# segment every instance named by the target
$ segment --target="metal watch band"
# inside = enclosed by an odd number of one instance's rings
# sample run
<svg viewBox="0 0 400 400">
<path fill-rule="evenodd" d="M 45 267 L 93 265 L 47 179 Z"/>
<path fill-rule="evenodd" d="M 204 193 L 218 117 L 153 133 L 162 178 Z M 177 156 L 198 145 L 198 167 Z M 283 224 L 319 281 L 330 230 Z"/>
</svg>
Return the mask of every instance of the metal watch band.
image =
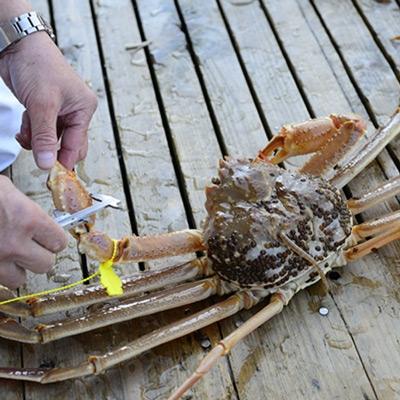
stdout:
<svg viewBox="0 0 400 400">
<path fill-rule="evenodd" d="M 52 39 L 55 40 L 55 36 L 51 27 L 41 15 L 34 11 L 32 11 L 11 19 L 10 21 L 1 23 L 0 26 L 0 53 L 12 44 L 33 33 L 41 31 L 47 32 Z"/>
</svg>

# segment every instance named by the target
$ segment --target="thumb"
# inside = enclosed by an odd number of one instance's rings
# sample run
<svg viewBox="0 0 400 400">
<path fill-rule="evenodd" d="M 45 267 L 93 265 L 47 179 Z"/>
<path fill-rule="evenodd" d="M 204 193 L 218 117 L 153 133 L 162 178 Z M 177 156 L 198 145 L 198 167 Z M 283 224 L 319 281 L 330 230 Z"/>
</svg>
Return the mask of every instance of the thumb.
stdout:
<svg viewBox="0 0 400 400">
<path fill-rule="evenodd" d="M 40 109 L 35 108 L 31 111 L 29 111 L 29 117 L 31 125 L 31 145 L 36 164 L 40 169 L 47 170 L 52 168 L 55 164 L 57 152 L 57 144 L 58 140 L 56 123 L 58 114 L 57 110 L 53 107 L 40 107 Z"/>
</svg>

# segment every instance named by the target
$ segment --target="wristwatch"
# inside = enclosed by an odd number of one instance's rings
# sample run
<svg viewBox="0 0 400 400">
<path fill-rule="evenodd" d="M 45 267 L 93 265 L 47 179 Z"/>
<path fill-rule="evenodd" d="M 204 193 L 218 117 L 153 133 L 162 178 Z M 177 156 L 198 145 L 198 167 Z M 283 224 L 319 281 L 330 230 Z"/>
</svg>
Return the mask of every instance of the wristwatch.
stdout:
<svg viewBox="0 0 400 400">
<path fill-rule="evenodd" d="M 0 22 L 0 54 L 12 44 L 33 33 L 41 31 L 47 32 L 52 39 L 55 40 L 55 36 L 51 27 L 44 18 L 43 16 L 34 11 L 32 11 L 13 18 L 10 21 Z"/>
</svg>

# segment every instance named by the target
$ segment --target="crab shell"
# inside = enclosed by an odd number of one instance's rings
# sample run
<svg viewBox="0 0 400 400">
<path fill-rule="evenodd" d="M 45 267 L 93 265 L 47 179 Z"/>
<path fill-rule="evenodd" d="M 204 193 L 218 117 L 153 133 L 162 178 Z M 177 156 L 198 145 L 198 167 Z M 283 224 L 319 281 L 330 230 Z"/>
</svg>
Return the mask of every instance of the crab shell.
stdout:
<svg viewBox="0 0 400 400">
<path fill-rule="evenodd" d="M 207 197 L 206 206 L 208 214 L 204 227 L 204 239 L 207 246 L 208 257 L 214 271 L 223 279 L 241 287 L 260 287 L 265 288 L 278 287 L 304 273 L 312 268 L 309 262 L 292 251 L 280 240 L 280 234 L 284 233 L 289 239 L 315 259 L 321 267 L 328 268 L 333 264 L 351 233 L 352 217 L 339 191 L 322 179 L 288 171 L 266 162 L 253 162 L 246 160 L 228 159 L 220 162 L 219 179 L 214 180 L 215 185 L 207 188 L 206 193 Z"/>
</svg>

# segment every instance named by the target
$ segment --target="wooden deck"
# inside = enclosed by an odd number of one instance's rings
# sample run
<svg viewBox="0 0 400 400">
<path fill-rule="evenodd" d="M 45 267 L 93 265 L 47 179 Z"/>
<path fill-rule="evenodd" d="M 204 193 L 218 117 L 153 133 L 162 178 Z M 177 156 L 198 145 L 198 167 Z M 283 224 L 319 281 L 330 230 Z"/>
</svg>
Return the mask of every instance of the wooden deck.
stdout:
<svg viewBox="0 0 400 400">
<path fill-rule="evenodd" d="M 117 237 L 133 232 L 140 235 L 199 226 L 205 215 L 203 188 L 216 171 L 217 162 L 224 154 L 252 157 L 281 125 L 331 113 L 357 112 L 369 120 L 369 130 L 385 122 L 398 105 L 400 95 L 400 2 L 395 0 L 53 0 L 32 0 L 34 6 L 48 16 L 55 27 L 60 47 L 70 62 L 98 95 L 100 105 L 90 128 L 90 149 L 87 161 L 76 169 L 90 190 L 111 194 L 124 200 L 124 211 L 104 212 L 98 219 L 98 227 Z M 185 399 L 291 400 L 298 399 L 371 399 L 392 400 L 400 397 L 400 243 L 394 244 L 344 268 L 332 283 L 332 293 L 325 295 L 316 288 L 300 293 L 282 313 L 238 345 Z M 255 312 L 248 311 L 194 334 L 162 346 L 99 376 L 46 386 L 1 381 L 1 400 L 94 399 L 162 400 L 189 375 L 210 348 Z M 210 303 L 206 302 L 141 320 L 125 323 L 43 346 L 20 345 L 0 340 L 1 366 L 65 366 L 79 363 L 90 354 L 99 354 Z M 388 146 L 370 166 L 348 186 L 347 195 L 357 195 L 398 174 L 400 165 L 400 139 Z M 61 254 L 54 272 L 45 276 L 30 276 L 28 283 L 21 292 L 27 293 L 72 282 L 82 277 L 81 261 L 72 239 L 68 250 Z M 35 167 L 30 154 L 24 153 L 12 168 L 12 176 L 16 185 L 46 209 L 51 210 L 50 196 L 45 187 L 46 176 Z M 367 219 L 399 208 L 398 200 L 394 199 L 361 215 Z M 125 274 L 136 272 L 143 266 L 131 265 L 119 268 Z M 317 310 L 322 304 L 330 310 L 327 317 L 320 316 Z M 165 261 L 144 266 L 149 269 L 165 267 Z"/>
</svg>

